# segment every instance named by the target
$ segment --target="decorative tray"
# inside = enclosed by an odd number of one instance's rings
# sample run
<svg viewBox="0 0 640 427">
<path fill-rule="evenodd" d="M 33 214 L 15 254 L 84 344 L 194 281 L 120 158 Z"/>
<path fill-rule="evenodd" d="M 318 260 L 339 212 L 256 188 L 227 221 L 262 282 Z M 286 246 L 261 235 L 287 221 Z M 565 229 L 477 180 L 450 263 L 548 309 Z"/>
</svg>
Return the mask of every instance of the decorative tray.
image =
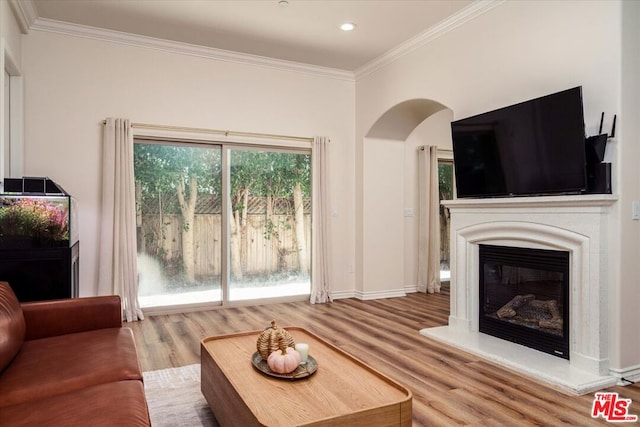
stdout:
<svg viewBox="0 0 640 427">
<path fill-rule="evenodd" d="M 266 360 L 263 360 L 259 353 L 255 352 L 252 356 L 252 364 L 257 370 L 266 375 L 277 378 L 294 380 L 308 377 L 317 371 L 318 366 L 317 362 L 313 357 L 309 355 L 306 364 L 302 364 L 297 367 L 295 371 L 286 374 L 274 373 L 269 367 Z"/>
</svg>

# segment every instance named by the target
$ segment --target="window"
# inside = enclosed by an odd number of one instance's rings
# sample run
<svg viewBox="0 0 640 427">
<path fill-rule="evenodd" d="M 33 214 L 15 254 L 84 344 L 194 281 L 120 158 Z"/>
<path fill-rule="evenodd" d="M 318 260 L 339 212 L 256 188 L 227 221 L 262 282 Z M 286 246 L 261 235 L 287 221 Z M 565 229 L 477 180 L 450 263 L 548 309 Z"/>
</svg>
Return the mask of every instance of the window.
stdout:
<svg viewBox="0 0 640 427">
<path fill-rule="evenodd" d="M 440 280 L 447 282 L 450 280 L 450 214 L 448 208 L 440 204 L 439 212 L 440 220 Z M 453 187 L 454 183 L 453 176 L 453 160 L 439 158 L 438 163 L 439 189 L 439 201 L 453 199 L 454 193 Z"/>
<path fill-rule="evenodd" d="M 310 294 L 310 211 L 311 156 L 309 151 L 221 144 L 168 143 L 160 141 L 136 140 L 134 147 L 136 190 L 139 289 L 140 304 L 144 307 L 235 301 Z"/>
</svg>

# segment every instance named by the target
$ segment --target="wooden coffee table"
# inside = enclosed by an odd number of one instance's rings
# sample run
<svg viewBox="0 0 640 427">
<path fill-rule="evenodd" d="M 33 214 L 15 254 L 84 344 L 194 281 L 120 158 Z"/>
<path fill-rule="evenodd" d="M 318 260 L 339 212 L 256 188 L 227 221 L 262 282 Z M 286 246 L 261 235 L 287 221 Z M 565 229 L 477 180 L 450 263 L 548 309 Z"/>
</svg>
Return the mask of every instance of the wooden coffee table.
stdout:
<svg viewBox="0 0 640 427">
<path fill-rule="evenodd" d="M 268 376 L 254 368 L 251 359 L 256 350 L 256 341 L 262 330 L 206 338 L 201 341 L 201 390 L 221 426 L 343 426 L 410 426 L 412 422 L 412 392 L 359 360 L 304 329 L 295 327 L 284 327 L 296 341 L 309 343 L 309 354 L 317 361 L 318 369 L 313 375 L 300 379 L 285 379 Z"/>
</svg>

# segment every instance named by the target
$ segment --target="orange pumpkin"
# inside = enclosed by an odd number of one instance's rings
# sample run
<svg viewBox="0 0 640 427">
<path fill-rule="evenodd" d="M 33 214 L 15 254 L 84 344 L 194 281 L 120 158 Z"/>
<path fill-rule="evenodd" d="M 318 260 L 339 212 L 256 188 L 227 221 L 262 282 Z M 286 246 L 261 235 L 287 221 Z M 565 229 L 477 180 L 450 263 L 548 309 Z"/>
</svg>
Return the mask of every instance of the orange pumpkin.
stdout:
<svg viewBox="0 0 640 427">
<path fill-rule="evenodd" d="M 301 359 L 300 354 L 292 347 L 288 347 L 284 344 L 284 340 L 280 339 L 281 347 L 269 355 L 267 359 L 267 364 L 274 373 L 285 374 L 293 372 L 299 366 Z"/>
</svg>

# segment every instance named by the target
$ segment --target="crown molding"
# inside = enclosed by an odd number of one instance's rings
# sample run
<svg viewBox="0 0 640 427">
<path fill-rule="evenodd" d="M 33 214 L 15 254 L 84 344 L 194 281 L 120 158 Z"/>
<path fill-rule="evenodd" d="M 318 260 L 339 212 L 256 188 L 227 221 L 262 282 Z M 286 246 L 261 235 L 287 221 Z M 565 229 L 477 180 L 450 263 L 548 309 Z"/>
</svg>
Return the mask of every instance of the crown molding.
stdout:
<svg viewBox="0 0 640 427">
<path fill-rule="evenodd" d="M 328 78 L 350 81 L 354 81 L 354 72 L 265 57 L 201 46 L 111 30 L 41 18 L 37 18 L 30 27 L 31 30 L 41 31 L 86 38 L 173 53 L 221 61 L 260 66 L 288 71 L 298 72 Z"/>
<path fill-rule="evenodd" d="M 39 17 L 33 0 L 9 0 L 21 30 L 25 35 L 30 29 L 34 30 L 87 38 L 155 50 L 221 61 L 260 66 L 288 71 L 298 72 L 328 78 L 350 81 L 354 81 L 373 73 L 467 22 L 504 3 L 507 0 L 477 0 L 454 15 L 390 50 L 356 70 L 355 72 L 277 59 L 167 40 L 111 30 L 47 19 Z"/>
<path fill-rule="evenodd" d="M 9 3 L 20 29 L 23 34 L 27 34 L 31 26 L 36 21 L 38 14 L 35 4 L 32 0 L 9 0 Z"/>
<path fill-rule="evenodd" d="M 404 42 L 375 59 L 355 70 L 355 81 L 359 79 L 373 73 L 415 50 L 442 36 L 452 30 L 496 7 L 505 2 L 507 0 L 476 0 L 465 8 L 453 15 L 412 38 Z"/>
</svg>

